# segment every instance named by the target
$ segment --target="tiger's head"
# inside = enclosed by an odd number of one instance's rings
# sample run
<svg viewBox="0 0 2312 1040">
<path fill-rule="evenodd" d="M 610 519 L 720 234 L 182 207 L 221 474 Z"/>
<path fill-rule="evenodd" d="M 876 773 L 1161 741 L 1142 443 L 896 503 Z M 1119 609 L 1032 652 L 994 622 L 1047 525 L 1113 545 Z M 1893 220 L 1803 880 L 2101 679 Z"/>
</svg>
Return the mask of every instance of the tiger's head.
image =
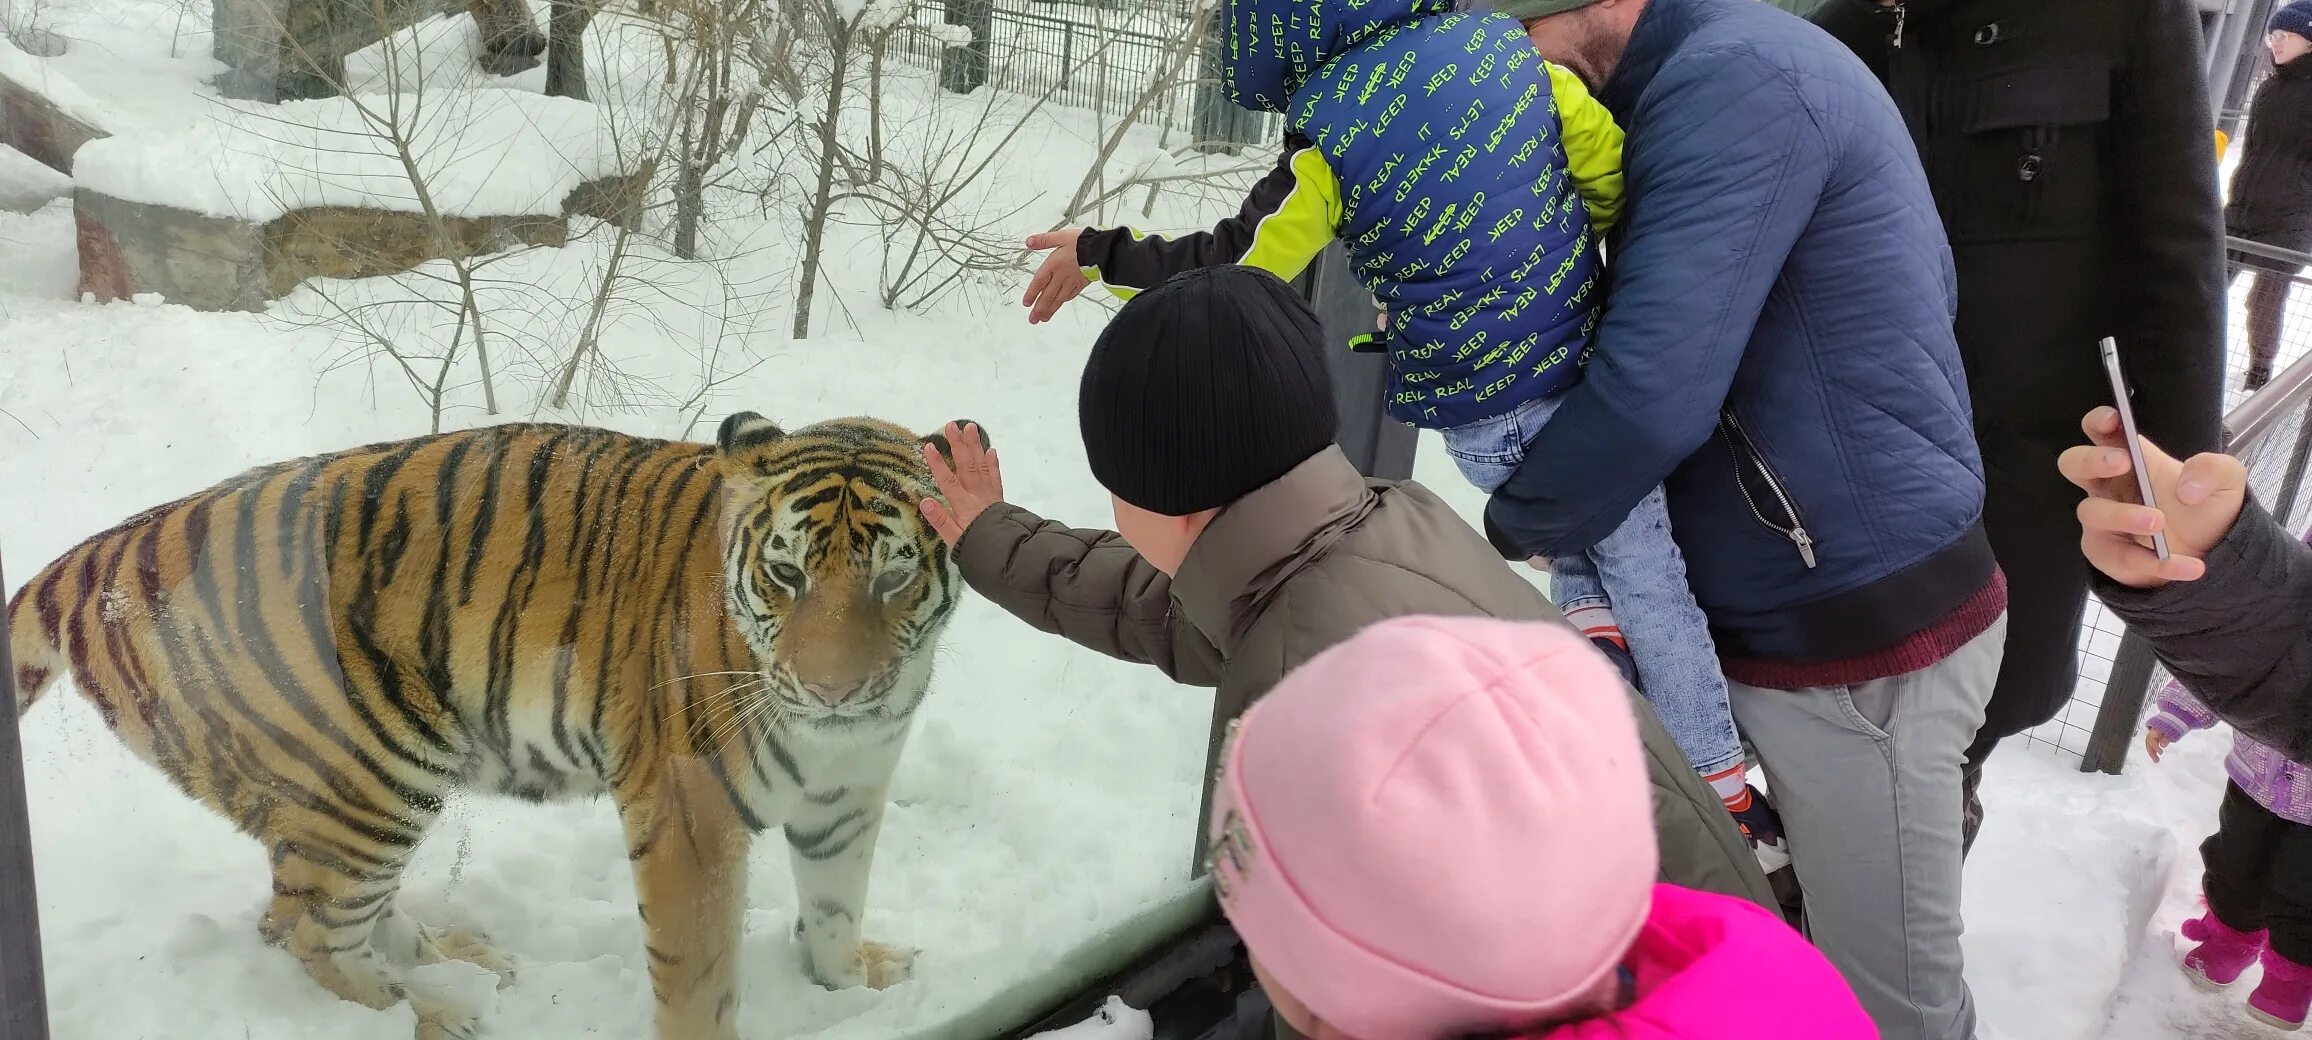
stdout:
<svg viewBox="0 0 2312 1040">
<path fill-rule="evenodd" d="M 904 719 L 918 706 L 926 690 L 932 652 L 964 585 L 947 547 L 920 514 L 920 501 L 937 491 L 920 451 L 927 442 L 946 452 L 943 436 L 918 437 L 893 424 L 866 418 L 836 419 L 788 433 L 756 413 L 733 414 L 720 428 L 715 463 L 723 476 L 726 598 L 732 621 L 757 658 L 763 690 L 781 717 L 815 727 L 834 729 Z"/>
</svg>

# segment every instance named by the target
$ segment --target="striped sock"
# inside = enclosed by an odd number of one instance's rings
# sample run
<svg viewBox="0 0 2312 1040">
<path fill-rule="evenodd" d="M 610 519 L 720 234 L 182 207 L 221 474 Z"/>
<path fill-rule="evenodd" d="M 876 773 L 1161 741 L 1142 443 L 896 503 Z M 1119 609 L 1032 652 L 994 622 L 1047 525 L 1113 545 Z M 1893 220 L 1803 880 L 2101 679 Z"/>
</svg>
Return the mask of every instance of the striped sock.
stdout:
<svg viewBox="0 0 2312 1040">
<path fill-rule="evenodd" d="M 1625 651 L 1630 648 L 1609 606 L 1599 604 L 1578 606 L 1566 613 L 1566 618 L 1584 637 L 1594 640 L 1605 640 Z"/>
<path fill-rule="evenodd" d="M 1742 812 L 1750 807 L 1753 797 L 1747 782 L 1747 764 L 1740 762 L 1718 773 L 1703 776 L 1704 780 L 1720 798 L 1729 812 Z"/>
</svg>

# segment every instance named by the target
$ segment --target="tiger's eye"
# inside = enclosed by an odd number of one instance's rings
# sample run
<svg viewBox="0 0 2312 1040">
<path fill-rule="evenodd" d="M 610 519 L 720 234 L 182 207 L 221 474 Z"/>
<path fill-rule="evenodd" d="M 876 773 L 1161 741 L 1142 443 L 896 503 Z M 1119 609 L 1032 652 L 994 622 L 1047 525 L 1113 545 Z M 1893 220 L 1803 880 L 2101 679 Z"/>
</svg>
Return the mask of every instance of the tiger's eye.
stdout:
<svg viewBox="0 0 2312 1040">
<path fill-rule="evenodd" d="M 800 592 L 805 582 L 805 575 L 799 568 L 790 563 L 782 561 L 770 564 L 768 569 L 772 578 L 790 591 Z"/>
<path fill-rule="evenodd" d="M 873 595 L 880 599 L 888 599 L 902 591 L 912 583 L 914 575 L 911 571 L 903 570 L 884 571 L 875 578 L 872 588 Z"/>
</svg>

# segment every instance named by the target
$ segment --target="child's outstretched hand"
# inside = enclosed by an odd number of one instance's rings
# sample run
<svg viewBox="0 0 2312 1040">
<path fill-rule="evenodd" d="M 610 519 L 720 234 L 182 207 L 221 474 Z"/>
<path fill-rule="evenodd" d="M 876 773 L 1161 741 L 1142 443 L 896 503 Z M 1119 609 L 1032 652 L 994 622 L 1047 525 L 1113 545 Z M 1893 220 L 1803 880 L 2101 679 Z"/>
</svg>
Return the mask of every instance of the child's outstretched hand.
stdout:
<svg viewBox="0 0 2312 1040">
<path fill-rule="evenodd" d="M 1023 298 L 1023 305 L 1031 308 L 1029 319 L 1031 325 L 1046 322 L 1065 304 L 1080 295 L 1091 282 L 1083 272 L 1077 254 L 1077 242 L 1085 229 L 1075 228 L 1030 235 L 1025 244 L 1029 250 L 1050 250 L 1031 280 Z"/>
<path fill-rule="evenodd" d="M 2160 762 L 2165 750 L 2172 744 L 2172 739 L 2165 733 L 2157 729 L 2150 729 L 2146 731 L 2145 742 L 2145 747 L 2152 762 L 2156 764 Z"/>
</svg>

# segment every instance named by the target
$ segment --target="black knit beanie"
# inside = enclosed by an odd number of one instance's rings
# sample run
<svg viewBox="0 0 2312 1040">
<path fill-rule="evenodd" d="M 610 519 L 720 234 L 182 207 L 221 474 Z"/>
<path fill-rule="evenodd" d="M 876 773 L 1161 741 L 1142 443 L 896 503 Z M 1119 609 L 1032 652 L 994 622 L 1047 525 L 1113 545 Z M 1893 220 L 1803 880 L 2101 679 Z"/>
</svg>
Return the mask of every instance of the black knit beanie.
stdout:
<svg viewBox="0 0 2312 1040">
<path fill-rule="evenodd" d="M 1095 343 L 1081 381 L 1078 412 L 1086 452 L 1094 478 L 1120 499 L 1157 514 L 1183 516 L 1224 506 L 1275 480 L 1335 442 L 1337 417 L 1319 322 L 1307 304 L 1284 282 L 1256 268 L 1227 266 L 1189 271 L 1127 302 Z"/>
<path fill-rule="evenodd" d="M 2274 10 L 2268 22 L 2268 31 L 2287 31 L 2312 39 L 2312 3 L 2307 0 L 2296 0 L 2279 6 Z"/>
</svg>

